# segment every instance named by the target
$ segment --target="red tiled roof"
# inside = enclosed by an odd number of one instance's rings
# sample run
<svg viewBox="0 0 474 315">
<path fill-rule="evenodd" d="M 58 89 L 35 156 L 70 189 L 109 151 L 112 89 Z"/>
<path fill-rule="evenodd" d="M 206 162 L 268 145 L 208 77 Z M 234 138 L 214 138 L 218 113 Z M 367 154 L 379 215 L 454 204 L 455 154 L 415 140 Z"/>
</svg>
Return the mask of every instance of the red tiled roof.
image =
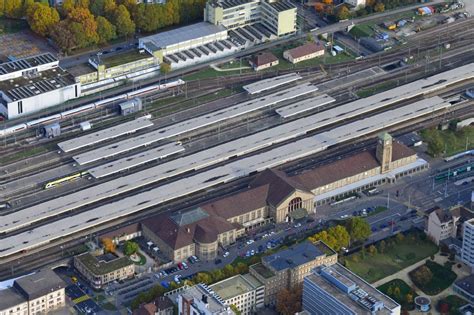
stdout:
<svg viewBox="0 0 474 315">
<path fill-rule="evenodd" d="M 396 141 L 392 141 L 392 161 L 394 161 L 411 156 L 416 154 L 415 151 L 400 143 Z"/>
<path fill-rule="evenodd" d="M 235 229 L 234 225 L 228 222 L 223 218 L 211 215 L 196 222 L 179 227 L 167 214 L 162 214 L 145 220 L 141 223 L 154 233 L 164 242 L 173 249 L 178 249 L 188 245 L 192 244 L 195 240 L 199 242 L 208 242 L 216 240 L 218 234 Z"/>
<path fill-rule="evenodd" d="M 261 173 L 250 183 L 250 187 L 257 187 L 261 186 L 268 185 L 268 192 L 266 198 L 267 203 L 276 206 L 286 198 L 293 192 L 297 190 L 308 192 L 308 190 L 305 185 L 300 182 L 289 177 L 283 172 L 275 169 L 267 169 Z"/>
<path fill-rule="evenodd" d="M 334 182 L 338 180 L 356 175 L 380 166 L 380 164 L 375 156 L 375 150 L 369 150 L 337 161 L 305 172 L 294 177 L 294 179 L 300 182 L 305 186 L 312 190 L 317 188 Z M 411 156 L 416 154 L 413 150 L 395 141 L 392 144 L 392 161 Z"/>
<path fill-rule="evenodd" d="M 266 198 L 269 186 L 267 184 L 259 187 L 254 188 L 214 201 L 205 205 L 201 206 L 205 211 L 212 215 L 219 216 L 223 218 L 228 219 L 248 212 L 266 206 Z"/>
<path fill-rule="evenodd" d="M 381 165 L 379 163 L 375 158 L 374 153 L 365 151 L 347 158 L 343 159 L 337 161 L 302 173 L 294 177 L 294 179 L 300 182 L 311 190 L 347 177 L 349 177 L 375 168 Z"/>
<path fill-rule="evenodd" d="M 315 42 L 317 43 L 308 43 L 298 47 L 291 49 L 288 51 L 291 56 L 295 59 L 308 55 L 321 51 L 325 50 L 324 46 L 319 42 Z"/>
<path fill-rule="evenodd" d="M 278 59 L 276 56 L 269 52 L 263 52 L 253 56 L 252 60 L 252 64 L 256 67 L 257 67 L 270 63 L 278 61 Z"/>
</svg>

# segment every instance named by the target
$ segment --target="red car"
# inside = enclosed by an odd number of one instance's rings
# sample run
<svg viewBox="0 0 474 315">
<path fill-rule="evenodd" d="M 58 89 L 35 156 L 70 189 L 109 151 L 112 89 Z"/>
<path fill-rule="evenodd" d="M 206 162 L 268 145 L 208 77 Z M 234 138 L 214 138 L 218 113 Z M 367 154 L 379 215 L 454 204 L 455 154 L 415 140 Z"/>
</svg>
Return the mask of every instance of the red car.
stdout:
<svg viewBox="0 0 474 315">
<path fill-rule="evenodd" d="M 183 263 L 178 263 L 178 265 L 177 265 L 179 269 L 179 270 L 183 270 L 184 268 L 182 264 Z"/>
</svg>

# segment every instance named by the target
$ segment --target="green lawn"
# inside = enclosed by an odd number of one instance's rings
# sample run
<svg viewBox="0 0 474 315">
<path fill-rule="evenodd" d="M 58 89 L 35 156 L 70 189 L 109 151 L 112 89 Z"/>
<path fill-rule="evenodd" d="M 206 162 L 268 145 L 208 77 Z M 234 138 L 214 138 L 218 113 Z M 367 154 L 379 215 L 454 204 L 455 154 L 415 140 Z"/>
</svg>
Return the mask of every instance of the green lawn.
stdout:
<svg viewBox="0 0 474 315">
<path fill-rule="evenodd" d="M 414 306 L 413 300 L 417 295 L 406 282 L 400 279 L 394 279 L 376 288 L 389 296 L 397 302 L 402 305 L 402 308 L 409 310 L 413 310 L 415 305 Z M 407 294 L 411 295 L 412 299 L 411 302 L 407 301 Z M 400 289 L 400 293 L 398 293 L 396 288 Z"/>
<path fill-rule="evenodd" d="M 124 64 L 143 59 L 148 58 L 151 56 L 148 54 L 143 53 L 143 54 L 139 53 L 138 50 L 134 50 L 134 51 L 116 54 L 117 55 L 106 56 L 108 55 L 102 56 L 100 58 L 103 64 L 108 68 L 113 67 Z"/>
<path fill-rule="evenodd" d="M 372 37 L 374 34 L 374 30 L 371 28 L 373 27 L 372 24 L 359 24 L 361 25 L 357 25 L 352 28 L 349 33 L 356 38 L 368 37 Z"/>
<path fill-rule="evenodd" d="M 29 28 L 27 23 L 26 20 L 12 19 L 2 17 L 1 19 L 0 17 L 0 34 L 15 33 Z"/>
<path fill-rule="evenodd" d="M 451 270 L 435 262 L 428 260 L 425 265 L 425 266 L 429 268 L 433 276 L 432 277 L 431 281 L 425 284 L 418 282 L 416 278 L 412 276 L 414 272 L 420 268 L 420 267 L 410 272 L 409 275 L 411 279 L 416 285 L 419 288 L 425 293 L 429 295 L 435 295 L 441 292 L 450 286 L 456 279 L 457 275 Z"/>
<path fill-rule="evenodd" d="M 14 154 L 3 157 L 0 158 L 0 164 L 4 165 L 5 164 L 20 160 L 47 152 L 49 150 L 44 146 L 36 146 L 29 149 L 18 152 Z"/>
<path fill-rule="evenodd" d="M 449 130 L 443 130 L 443 131 L 432 128 L 423 130 L 421 133 L 422 138 L 428 145 L 428 154 L 436 156 L 444 153 L 444 156 L 450 156 L 455 154 L 466 150 L 466 143 L 467 145 L 467 149 L 474 149 L 474 126 L 467 126 L 463 128 L 456 131 Z"/>
<path fill-rule="evenodd" d="M 372 257 L 369 253 L 365 254 L 365 259 L 359 259 L 356 263 L 350 258 L 354 255 L 362 256 L 358 253 L 355 253 L 346 258 L 346 263 L 348 268 L 362 277 L 369 282 L 374 282 L 409 266 L 421 260 L 434 254 L 438 251 L 438 247 L 432 242 L 421 236 L 422 232 L 411 232 L 400 241 L 396 241 L 396 236 L 386 240 L 387 245 L 384 254 L 377 253 Z"/>
</svg>

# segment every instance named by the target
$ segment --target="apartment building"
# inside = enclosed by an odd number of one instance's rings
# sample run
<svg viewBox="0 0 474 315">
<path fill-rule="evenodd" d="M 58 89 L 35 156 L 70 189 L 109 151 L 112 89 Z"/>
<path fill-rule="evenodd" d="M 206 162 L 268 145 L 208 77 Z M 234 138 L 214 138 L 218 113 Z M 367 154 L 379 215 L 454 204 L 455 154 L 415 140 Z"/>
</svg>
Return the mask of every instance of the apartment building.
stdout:
<svg viewBox="0 0 474 315">
<path fill-rule="evenodd" d="M 287 249 L 268 256 L 263 257 L 261 263 L 250 266 L 249 271 L 252 275 L 265 285 L 265 290 L 264 305 L 275 305 L 277 293 L 284 288 L 290 289 L 301 284 L 306 276 L 310 273 L 313 268 L 323 265 L 332 265 L 337 263 L 337 253 L 322 242 L 314 243 L 307 241 L 295 245 Z"/>
<path fill-rule="evenodd" d="M 426 227 L 426 232 L 429 237 L 438 245 L 439 245 L 441 241 L 451 238 L 455 238 L 462 235 L 459 235 L 462 228 L 462 223 L 467 220 L 474 218 L 474 213 L 466 208 L 461 206 L 459 206 L 449 209 L 442 209 L 438 207 L 434 209 L 428 216 Z"/>
<path fill-rule="evenodd" d="M 237 275 L 214 284 L 208 287 L 212 290 L 228 305 L 234 305 L 243 315 L 256 314 L 258 310 L 264 307 L 264 295 L 265 287 L 259 280 L 250 274 L 245 274 L 243 275 Z"/>
<path fill-rule="evenodd" d="M 90 284 L 95 289 L 100 289 L 107 284 L 116 280 L 122 280 L 128 278 L 133 277 L 135 270 L 134 264 L 127 256 L 119 257 L 112 254 L 107 254 L 99 256 L 94 256 L 88 252 L 74 257 L 74 266 Z"/>
<path fill-rule="evenodd" d="M 12 287 L 0 291 L 0 315 L 28 315 L 47 314 L 56 311 L 65 306 L 65 282 L 61 279 L 51 270 L 44 270 L 15 280 Z"/>
</svg>

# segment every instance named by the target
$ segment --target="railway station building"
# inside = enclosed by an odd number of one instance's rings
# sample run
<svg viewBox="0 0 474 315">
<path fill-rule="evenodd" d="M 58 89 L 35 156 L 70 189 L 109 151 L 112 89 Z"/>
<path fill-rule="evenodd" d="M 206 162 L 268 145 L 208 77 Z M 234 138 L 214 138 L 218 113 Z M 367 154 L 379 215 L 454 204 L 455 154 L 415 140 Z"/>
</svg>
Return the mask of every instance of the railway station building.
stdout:
<svg viewBox="0 0 474 315">
<path fill-rule="evenodd" d="M 419 159 L 414 151 L 393 140 L 388 133 L 379 134 L 376 149 L 362 152 L 338 161 L 311 169 L 291 177 L 279 170 L 267 169 L 256 176 L 247 189 L 223 198 L 216 199 L 190 210 L 185 210 L 170 214 L 162 214 L 142 221 L 142 236 L 158 245 L 165 255 L 175 262 L 181 261 L 195 254 L 203 260 L 213 260 L 217 255 L 219 246 L 225 247 L 235 242 L 235 240 L 255 228 L 273 222 L 279 223 L 299 220 L 316 211 L 317 205 L 332 202 L 340 198 L 371 187 L 394 181 L 401 176 L 425 169 L 428 163 Z"/>
<path fill-rule="evenodd" d="M 69 100 L 77 98 L 81 96 L 81 86 L 80 82 L 76 82 L 74 78 L 71 74 L 59 67 L 59 60 L 50 53 L 42 54 L 25 58 L 7 62 L 0 64 L 0 114 L 9 119 L 20 117 L 63 103 Z"/>
</svg>

